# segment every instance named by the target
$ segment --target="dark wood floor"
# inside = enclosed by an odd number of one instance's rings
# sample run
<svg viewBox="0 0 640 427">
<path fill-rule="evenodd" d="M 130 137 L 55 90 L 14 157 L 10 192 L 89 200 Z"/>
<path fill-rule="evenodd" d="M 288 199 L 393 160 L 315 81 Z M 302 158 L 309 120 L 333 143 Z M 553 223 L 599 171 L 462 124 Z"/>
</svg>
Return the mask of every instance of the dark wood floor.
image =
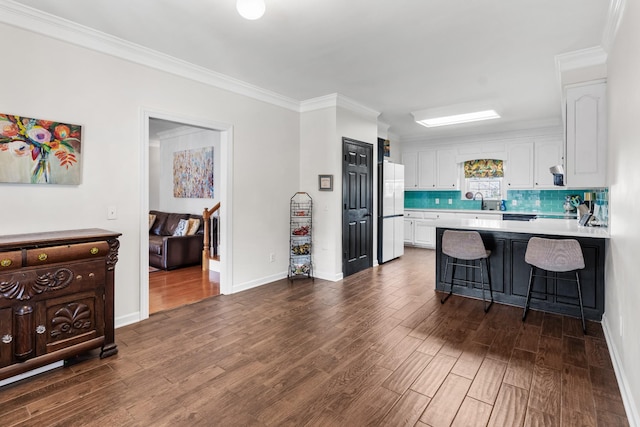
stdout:
<svg viewBox="0 0 640 427">
<path fill-rule="evenodd" d="M 202 271 L 202 266 L 198 265 L 169 271 L 158 270 L 149 273 L 149 313 L 151 314 L 189 304 L 199 301 L 212 296 L 216 296 L 220 294 L 220 280 L 218 272 L 210 271 Z"/>
<path fill-rule="evenodd" d="M 590 321 L 585 337 L 577 319 L 531 312 L 523 325 L 519 308 L 495 304 L 486 316 L 481 302 L 454 296 L 443 306 L 434 290 L 434 254 L 428 250 L 409 249 L 402 258 L 335 283 L 319 280 L 281 281 L 230 296 L 220 296 L 153 315 L 148 320 L 115 330 L 120 354 L 103 360 L 94 358 L 0 389 L 0 421 L 2 425 L 127 426 L 361 426 L 368 425 L 399 426 L 628 426 L 601 326 Z"/>
</svg>

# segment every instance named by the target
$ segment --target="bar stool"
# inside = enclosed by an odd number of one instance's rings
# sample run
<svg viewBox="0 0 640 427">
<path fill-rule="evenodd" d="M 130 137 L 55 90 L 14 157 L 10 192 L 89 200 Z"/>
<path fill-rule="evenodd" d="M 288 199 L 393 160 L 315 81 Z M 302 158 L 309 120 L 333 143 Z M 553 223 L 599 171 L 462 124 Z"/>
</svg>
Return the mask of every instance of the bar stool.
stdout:
<svg viewBox="0 0 640 427">
<path fill-rule="evenodd" d="M 448 266 L 452 266 L 451 286 L 450 293 L 441 299 L 442 305 L 450 297 L 453 291 L 454 281 L 460 282 L 466 284 L 479 284 L 482 288 L 482 293 L 484 306 L 484 311 L 487 312 L 493 303 L 493 298 L 490 274 L 488 261 L 491 251 L 486 249 L 480 235 L 477 231 L 463 231 L 445 230 L 442 239 L 442 253 L 447 255 L 442 283 L 446 285 Z M 480 282 L 455 278 L 456 267 L 461 267 L 480 270 Z M 485 290 L 483 262 L 486 268 L 487 276 L 487 281 L 490 294 L 490 301 L 488 305 L 485 296 Z M 472 263 L 459 263 L 458 260 L 472 261 Z"/>
<path fill-rule="evenodd" d="M 531 298 L 532 285 L 534 277 L 553 278 L 557 280 L 563 280 L 574 281 L 574 279 L 562 278 L 536 274 L 536 268 L 550 272 L 570 272 L 575 271 L 575 280 L 577 287 L 583 330 L 586 334 L 586 329 L 581 289 L 578 271 L 585 267 L 583 254 L 579 242 L 574 239 L 550 239 L 533 237 L 529 240 L 525 254 L 525 262 L 531 265 L 530 276 L 528 287 L 526 302 L 522 319 L 524 321 L 528 311 Z"/>
</svg>

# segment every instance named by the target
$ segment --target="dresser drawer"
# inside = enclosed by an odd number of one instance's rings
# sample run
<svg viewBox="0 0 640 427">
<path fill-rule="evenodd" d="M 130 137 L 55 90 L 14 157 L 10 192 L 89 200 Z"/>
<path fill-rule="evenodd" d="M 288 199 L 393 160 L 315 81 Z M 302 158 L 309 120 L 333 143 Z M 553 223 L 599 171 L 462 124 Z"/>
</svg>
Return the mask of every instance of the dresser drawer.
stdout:
<svg viewBox="0 0 640 427">
<path fill-rule="evenodd" d="M 49 264 L 91 258 L 101 258 L 107 255 L 109 251 L 109 244 L 103 240 L 99 242 L 92 242 L 61 246 L 46 247 L 27 250 L 26 262 L 26 266 L 31 266 Z"/>
<path fill-rule="evenodd" d="M 83 262 L 78 262 L 54 266 L 26 268 L 20 271 L 8 272 L 0 275 L 0 307 L 16 301 L 25 301 L 46 294 L 50 297 L 91 289 L 104 285 L 106 271 L 104 259 Z"/>
<path fill-rule="evenodd" d="M 18 269 L 22 267 L 22 251 L 10 251 L 8 252 L 0 252 L 0 272 L 11 270 Z"/>
</svg>

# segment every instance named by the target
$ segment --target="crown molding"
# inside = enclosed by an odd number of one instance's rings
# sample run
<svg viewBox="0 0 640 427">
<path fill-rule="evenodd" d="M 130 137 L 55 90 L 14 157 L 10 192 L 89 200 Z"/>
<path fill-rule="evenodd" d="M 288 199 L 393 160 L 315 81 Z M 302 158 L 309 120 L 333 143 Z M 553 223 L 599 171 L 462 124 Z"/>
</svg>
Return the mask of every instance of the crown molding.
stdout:
<svg viewBox="0 0 640 427">
<path fill-rule="evenodd" d="M 9 0 L 0 0 L 0 22 L 12 26 L 106 54 L 158 70 L 162 71 L 268 103 L 297 112 L 300 110 L 300 103 L 296 100 L 213 71 L 107 34 L 73 22 Z"/>
<path fill-rule="evenodd" d="M 611 0 L 609 6 L 607 20 L 603 32 L 601 44 L 606 52 L 609 52 L 613 45 L 617 33 L 622 20 L 626 4 L 626 0 Z"/>
<path fill-rule="evenodd" d="M 300 111 L 301 113 L 313 111 L 326 108 L 335 108 L 340 107 L 367 117 L 376 118 L 380 115 L 380 112 L 376 111 L 357 102 L 347 97 L 336 93 L 306 100 L 300 102 Z"/>
<path fill-rule="evenodd" d="M 555 56 L 555 60 L 557 72 L 560 73 L 572 70 L 605 64 L 607 61 L 607 52 L 600 46 L 593 47 L 561 54 Z"/>
</svg>

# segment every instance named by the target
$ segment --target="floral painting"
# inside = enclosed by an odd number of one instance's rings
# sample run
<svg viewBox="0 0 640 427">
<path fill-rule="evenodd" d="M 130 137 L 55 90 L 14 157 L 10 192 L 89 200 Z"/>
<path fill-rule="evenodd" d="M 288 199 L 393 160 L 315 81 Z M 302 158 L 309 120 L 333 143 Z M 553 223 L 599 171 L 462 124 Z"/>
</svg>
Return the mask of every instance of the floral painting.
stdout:
<svg viewBox="0 0 640 427">
<path fill-rule="evenodd" d="M 213 147 L 207 147 L 196 149 L 174 152 L 173 163 L 173 189 L 174 197 L 179 198 L 214 198 L 214 154 Z"/>
<path fill-rule="evenodd" d="M 65 184 L 76 185 L 81 183 L 81 126 L 53 121 L 5 114 L 0 114 L 0 182 L 8 183 L 57 184 Z"/>
</svg>

